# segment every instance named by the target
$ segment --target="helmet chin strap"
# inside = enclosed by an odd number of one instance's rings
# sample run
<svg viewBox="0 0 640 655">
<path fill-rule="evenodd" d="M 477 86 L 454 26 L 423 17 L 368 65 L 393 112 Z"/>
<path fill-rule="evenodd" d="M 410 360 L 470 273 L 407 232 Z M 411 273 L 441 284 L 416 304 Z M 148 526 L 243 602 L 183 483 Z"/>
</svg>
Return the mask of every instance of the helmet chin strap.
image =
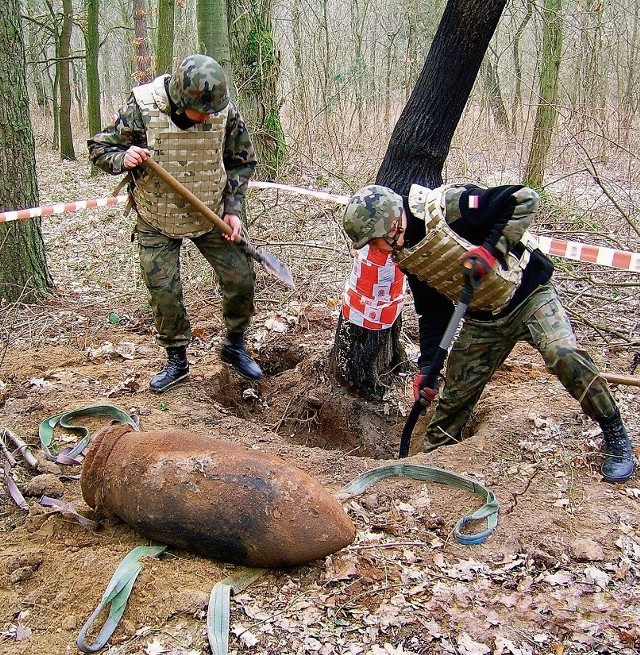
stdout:
<svg viewBox="0 0 640 655">
<path fill-rule="evenodd" d="M 400 225 L 396 220 L 392 227 L 391 233 L 387 235 L 384 239 L 388 245 L 392 248 L 393 253 L 395 254 L 403 247 L 399 243 L 400 237 L 404 234 L 405 230 L 405 224 L 401 216 Z"/>
</svg>

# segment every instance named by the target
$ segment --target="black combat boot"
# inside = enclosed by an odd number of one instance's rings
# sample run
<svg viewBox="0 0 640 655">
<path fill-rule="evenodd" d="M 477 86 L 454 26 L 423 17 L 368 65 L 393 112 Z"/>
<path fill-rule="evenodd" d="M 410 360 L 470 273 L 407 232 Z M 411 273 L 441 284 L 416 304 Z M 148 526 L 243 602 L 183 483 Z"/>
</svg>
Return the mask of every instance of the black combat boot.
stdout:
<svg viewBox="0 0 640 655">
<path fill-rule="evenodd" d="M 625 482 L 630 478 L 634 470 L 632 445 L 618 411 L 610 417 L 599 421 L 603 433 L 605 458 L 601 467 L 601 472 L 605 480 L 609 482 Z"/>
<path fill-rule="evenodd" d="M 172 347 L 167 348 L 167 363 L 162 371 L 153 376 L 150 382 L 150 387 L 151 391 L 159 393 L 164 391 L 188 377 L 189 369 L 189 364 L 186 355 L 186 346 Z"/>
<path fill-rule="evenodd" d="M 251 357 L 246 350 L 244 340 L 243 334 L 230 332 L 223 344 L 220 355 L 223 362 L 230 364 L 243 376 L 250 379 L 258 379 L 262 376 L 262 372 L 259 366 Z"/>
</svg>

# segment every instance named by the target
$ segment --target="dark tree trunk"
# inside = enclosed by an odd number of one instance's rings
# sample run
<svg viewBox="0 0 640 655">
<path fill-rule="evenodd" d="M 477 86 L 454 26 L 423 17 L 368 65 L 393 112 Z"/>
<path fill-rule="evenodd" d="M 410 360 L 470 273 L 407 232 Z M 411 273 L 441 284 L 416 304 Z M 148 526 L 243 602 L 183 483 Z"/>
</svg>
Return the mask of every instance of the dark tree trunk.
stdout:
<svg viewBox="0 0 640 655">
<path fill-rule="evenodd" d="M 65 160 L 76 160 L 71 123 L 71 92 L 70 69 L 70 47 L 73 23 L 73 8 L 71 0 L 63 0 L 63 10 L 62 27 L 60 33 L 59 58 L 57 64 L 59 68 L 59 90 L 60 94 L 59 117 L 60 139 L 60 150 L 61 158 Z"/>
<path fill-rule="evenodd" d="M 495 30 L 507 0 L 449 0 L 417 83 L 393 131 L 387 151 L 375 182 L 389 187 L 402 194 L 407 194 L 412 182 L 433 188 L 442 184 L 442 169 L 447 156 L 452 138 L 474 84 L 485 53 Z"/>
<path fill-rule="evenodd" d="M 4 0 L 9 4 L 0 13 L 0 93 L 4 99 L 0 106 L 0 211 L 22 209 L 38 205 L 34 138 L 30 120 L 29 103 L 26 85 L 26 66 L 18 0 Z M 39 219 L 31 220 L 0 224 L 0 302 L 33 302 L 49 291 L 52 283 L 47 267 Z"/>
<path fill-rule="evenodd" d="M 507 0 L 449 0 L 417 83 L 395 127 L 384 159 L 375 181 L 405 195 L 414 182 L 433 189 L 442 184 L 442 169 L 447 156 L 452 138 L 475 81 L 483 59 Z M 405 360 L 404 351 L 399 340 L 400 329 L 395 327 L 379 332 L 345 324 L 341 321 L 338 326 L 331 358 L 333 375 L 339 383 L 347 386 L 359 395 L 373 399 L 380 399 L 380 382 L 386 379 L 397 364 Z"/>
<path fill-rule="evenodd" d="M 393 326 L 384 330 L 374 331 L 346 321 L 340 314 L 335 337 L 335 344 L 330 356 L 329 372 L 341 385 L 368 399 L 382 400 L 384 393 L 389 386 L 390 376 L 406 369 L 406 356 L 399 340 L 402 324 L 402 318 L 398 317 Z"/>
</svg>

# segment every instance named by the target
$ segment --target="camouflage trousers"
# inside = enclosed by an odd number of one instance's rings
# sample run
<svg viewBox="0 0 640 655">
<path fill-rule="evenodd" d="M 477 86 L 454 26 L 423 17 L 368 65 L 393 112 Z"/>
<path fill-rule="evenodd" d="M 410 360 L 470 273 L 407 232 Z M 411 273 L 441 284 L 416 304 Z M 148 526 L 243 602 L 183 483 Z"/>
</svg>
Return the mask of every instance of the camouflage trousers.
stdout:
<svg viewBox="0 0 640 655">
<path fill-rule="evenodd" d="M 166 237 L 139 218 L 137 233 L 140 265 L 143 279 L 149 293 L 149 303 L 153 312 L 159 346 L 166 347 L 187 346 L 191 339 L 191 327 L 184 303 L 180 269 L 180 251 L 183 239 Z M 222 310 L 225 326 L 229 332 L 244 332 L 254 312 L 254 289 L 255 275 L 251 258 L 236 245 L 225 240 L 217 230 L 212 231 L 191 240 L 213 268 L 219 280 L 222 293 Z"/>
<path fill-rule="evenodd" d="M 519 341 L 527 342 L 540 352 L 544 360 L 547 370 L 556 375 L 565 388 L 580 404 L 585 414 L 596 420 L 610 417 L 618 408 L 606 382 L 588 354 L 579 348 L 571 324 L 552 283 L 542 286 L 508 316 L 494 321 L 479 321 L 467 318 L 449 355 L 444 388 L 424 438 L 424 450 L 428 451 L 440 446 L 458 442 L 470 435 L 463 433 L 465 426 L 487 383 Z"/>
</svg>

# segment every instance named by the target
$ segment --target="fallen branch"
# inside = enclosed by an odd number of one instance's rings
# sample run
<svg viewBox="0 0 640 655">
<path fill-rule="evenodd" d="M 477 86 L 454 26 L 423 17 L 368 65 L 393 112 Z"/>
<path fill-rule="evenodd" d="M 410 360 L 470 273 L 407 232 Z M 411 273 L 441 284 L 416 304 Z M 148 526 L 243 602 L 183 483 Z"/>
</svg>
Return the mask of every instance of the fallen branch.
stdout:
<svg viewBox="0 0 640 655">
<path fill-rule="evenodd" d="M 25 461 L 30 468 L 37 470 L 39 466 L 38 461 L 29 449 L 28 445 L 6 427 L 0 426 L 0 430 L 3 430 L 3 436 L 8 438 L 16 445 L 17 449 L 22 455 Z"/>
<path fill-rule="evenodd" d="M 635 386 L 640 387 L 640 378 L 632 376 L 626 375 L 622 375 L 606 373 L 602 373 L 602 375 L 606 380 L 612 384 L 621 384 L 629 386 Z"/>
<path fill-rule="evenodd" d="M 0 438 L 0 449 L 5 458 L 9 463 L 11 467 L 15 466 L 17 464 L 17 460 L 13 456 L 13 455 L 9 450 L 5 442 L 4 438 Z"/>
<path fill-rule="evenodd" d="M 11 474 L 11 466 L 8 460 L 0 470 L 0 474 L 4 479 L 9 495 L 18 507 L 24 511 L 29 511 L 29 506 L 14 480 Z"/>
</svg>

